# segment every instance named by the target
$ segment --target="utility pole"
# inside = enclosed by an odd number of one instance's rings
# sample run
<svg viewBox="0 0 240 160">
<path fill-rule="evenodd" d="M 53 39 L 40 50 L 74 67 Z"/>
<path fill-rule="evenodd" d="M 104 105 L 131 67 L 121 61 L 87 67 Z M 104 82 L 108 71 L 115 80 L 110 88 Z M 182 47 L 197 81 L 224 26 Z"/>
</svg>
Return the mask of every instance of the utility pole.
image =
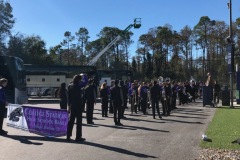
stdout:
<svg viewBox="0 0 240 160">
<path fill-rule="evenodd" d="M 227 40 L 229 44 L 228 43 L 230 50 L 229 48 L 230 53 L 228 53 L 230 56 L 228 61 L 228 65 L 230 65 L 229 73 L 230 75 L 230 98 L 231 102 L 230 104 L 230 108 L 234 108 L 233 103 L 233 81 L 234 65 L 234 45 L 232 35 L 232 0 L 229 0 L 228 6 L 229 12 L 230 13 L 229 16 L 229 24 L 230 22 L 229 29 L 229 36 Z"/>
</svg>

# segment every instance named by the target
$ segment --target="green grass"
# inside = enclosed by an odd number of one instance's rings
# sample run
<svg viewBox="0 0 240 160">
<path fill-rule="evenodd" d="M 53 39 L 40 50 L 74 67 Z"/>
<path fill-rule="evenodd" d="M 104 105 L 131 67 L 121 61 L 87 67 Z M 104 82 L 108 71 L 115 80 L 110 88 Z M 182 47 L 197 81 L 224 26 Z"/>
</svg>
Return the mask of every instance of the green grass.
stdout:
<svg viewBox="0 0 240 160">
<path fill-rule="evenodd" d="M 237 108 L 231 109 L 228 107 L 223 107 L 217 109 L 212 121 L 209 125 L 205 133 L 206 134 L 208 138 L 212 140 L 212 142 L 201 141 L 199 145 L 203 148 L 212 148 L 229 149 L 240 150 L 240 145 L 235 143 L 230 143 L 233 141 L 240 138 L 240 108 Z"/>
</svg>

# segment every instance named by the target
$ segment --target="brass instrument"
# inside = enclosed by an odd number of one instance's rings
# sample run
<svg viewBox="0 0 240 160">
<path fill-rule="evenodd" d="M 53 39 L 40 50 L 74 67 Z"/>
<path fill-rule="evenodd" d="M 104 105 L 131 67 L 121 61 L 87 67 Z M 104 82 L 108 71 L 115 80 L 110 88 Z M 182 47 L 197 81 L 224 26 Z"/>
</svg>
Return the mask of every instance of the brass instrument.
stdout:
<svg viewBox="0 0 240 160">
<path fill-rule="evenodd" d="M 164 79 L 161 75 L 158 79 L 159 83 L 159 84 L 163 83 Z"/>
</svg>

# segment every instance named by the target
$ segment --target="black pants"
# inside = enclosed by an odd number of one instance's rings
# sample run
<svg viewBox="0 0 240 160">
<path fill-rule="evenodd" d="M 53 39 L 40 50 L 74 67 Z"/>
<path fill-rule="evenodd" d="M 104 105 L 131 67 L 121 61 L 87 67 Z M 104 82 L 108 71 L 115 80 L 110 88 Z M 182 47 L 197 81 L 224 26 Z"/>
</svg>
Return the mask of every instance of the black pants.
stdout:
<svg viewBox="0 0 240 160">
<path fill-rule="evenodd" d="M 108 110 L 108 98 L 102 98 L 102 104 L 101 102 L 102 108 L 102 116 L 104 116 L 102 117 L 107 116 Z"/>
<path fill-rule="evenodd" d="M 3 124 L 6 108 L 5 110 L 5 105 L 4 107 L 0 106 L 0 131 L 2 131 Z"/>
<path fill-rule="evenodd" d="M 72 109 L 70 113 L 70 117 L 68 122 L 67 133 L 67 138 L 70 138 L 72 135 L 72 131 L 74 124 L 75 118 L 77 119 L 76 132 L 76 139 L 78 139 L 82 137 L 82 111 L 78 110 L 76 110 Z"/>
<path fill-rule="evenodd" d="M 113 113 L 113 102 L 110 98 L 110 100 L 109 113 Z"/>
<path fill-rule="evenodd" d="M 219 92 L 214 92 L 214 103 L 219 103 Z"/>
<path fill-rule="evenodd" d="M 142 98 L 141 101 L 141 106 L 143 114 L 146 114 L 147 104 L 147 98 Z"/>
<path fill-rule="evenodd" d="M 167 111 L 166 113 L 167 109 L 166 107 L 167 105 L 166 99 L 162 98 L 161 97 L 162 108 L 163 112 L 162 115 L 166 115 Z"/>
<path fill-rule="evenodd" d="M 94 105 L 94 101 L 88 101 L 86 102 L 87 106 L 87 110 L 86 113 L 87 123 L 89 123 L 93 122 L 93 115 Z"/>
<path fill-rule="evenodd" d="M 159 118 L 161 115 L 160 114 L 159 105 L 159 101 L 157 100 L 151 100 L 152 106 L 152 110 L 153 118 L 155 118 L 155 110 L 156 108 Z"/>
<path fill-rule="evenodd" d="M 167 96 L 166 101 L 167 107 L 166 105 L 167 111 L 167 115 L 170 115 L 171 109 L 172 111 L 171 104 L 171 100 L 170 96 Z"/>
<path fill-rule="evenodd" d="M 122 115 L 121 111 L 122 113 L 122 108 L 121 104 L 113 104 L 114 119 L 115 124 L 116 123 L 120 123 L 120 120 Z"/>
<path fill-rule="evenodd" d="M 65 101 L 60 101 L 60 109 L 67 109 L 67 102 Z"/>
<path fill-rule="evenodd" d="M 172 96 L 172 101 L 171 105 L 172 107 L 171 106 L 172 109 L 176 108 L 176 100 L 177 96 Z"/>
</svg>

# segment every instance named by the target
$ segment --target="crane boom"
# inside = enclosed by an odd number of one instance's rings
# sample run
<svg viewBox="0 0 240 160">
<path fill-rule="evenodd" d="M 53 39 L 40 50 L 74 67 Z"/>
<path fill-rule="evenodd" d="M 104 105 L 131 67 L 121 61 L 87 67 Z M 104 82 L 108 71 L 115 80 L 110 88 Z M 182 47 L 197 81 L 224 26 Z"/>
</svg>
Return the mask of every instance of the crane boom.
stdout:
<svg viewBox="0 0 240 160">
<path fill-rule="evenodd" d="M 87 65 L 92 65 L 96 64 L 96 63 L 101 56 L 110 48 L 124 36 L 126 32 L 130 30 L 133 26 L 135 28 L 139 28 L 141 27 L 141 23 L 140 18 L 135 18 L 134 20 L 134 24 L 130 24 L 125 30 L 112 41 L 100 52 L 91 60 L 89 62 Z"/>
</svg>

